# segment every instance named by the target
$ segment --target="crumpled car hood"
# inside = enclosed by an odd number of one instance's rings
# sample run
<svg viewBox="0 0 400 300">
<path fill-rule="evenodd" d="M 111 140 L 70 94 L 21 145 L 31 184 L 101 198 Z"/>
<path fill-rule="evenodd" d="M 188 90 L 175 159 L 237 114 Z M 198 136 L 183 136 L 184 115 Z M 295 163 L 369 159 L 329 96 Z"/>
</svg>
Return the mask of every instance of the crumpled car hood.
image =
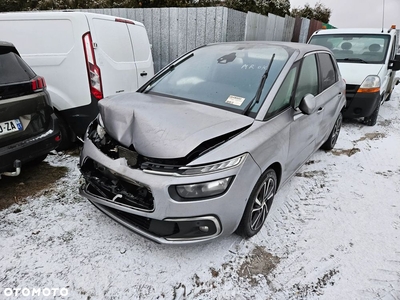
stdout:
<svg viewBox="0 0 400 300">
<path fill-rule="evenodd" d="M 205 105 L 150 94 L 134 93 L 126 93 L 99 101 L 99 109 L 105 128 L 109 135 L 126 147 L 133 145 L 138 153 L 148 157 L 164 159 L 183 158 L 203 142 L 240 129 L 250 125 L 254 122 L 253 118 L 224 110 Z"/>
</svg>

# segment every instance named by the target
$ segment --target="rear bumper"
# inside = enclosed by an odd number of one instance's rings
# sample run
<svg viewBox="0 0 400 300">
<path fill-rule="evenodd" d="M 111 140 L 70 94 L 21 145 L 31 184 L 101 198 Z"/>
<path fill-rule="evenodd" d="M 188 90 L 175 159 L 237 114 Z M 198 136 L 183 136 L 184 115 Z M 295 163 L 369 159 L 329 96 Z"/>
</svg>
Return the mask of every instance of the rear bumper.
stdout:
<svg viewBox="0 0 400 300">
<path fill-rule="evenodd" d="M 87 105 L 69 109 L 59 111 L 61 115 L 70 127 L 76 136 L 83 138 L 87 128 L 90 123 L 97 117 L 98 113 L 98 101 L 91 95 L 91 103 Z"/>
<path fill-rule="evenodd" d="M 348 94 L 346 107 L 343 111 L 343 116 L 346 118 L 354 118 L 367 117 L 371 115 L 375 109 L 379 104 L 381 97 L 379 92 L 375 93 L 355 93 L 353 97 L 349 96 Z"/>
<path fill-rule="evenodd" d="M 58 125 L 58 121 L 54 114 L 50 115 L 52 117 L 48 127 L 45 131 L 35 136 L 26 139 L 0 148 L 0 173 L 8 171 L 12 171 L 14 168 L 14 160 L 20 160 L 23 164 L 33 160 L 55 149 L 58 145 L 60 141 L 56 141 L 56 137 L 60 135 L 60 133 Z"/>
</svg>

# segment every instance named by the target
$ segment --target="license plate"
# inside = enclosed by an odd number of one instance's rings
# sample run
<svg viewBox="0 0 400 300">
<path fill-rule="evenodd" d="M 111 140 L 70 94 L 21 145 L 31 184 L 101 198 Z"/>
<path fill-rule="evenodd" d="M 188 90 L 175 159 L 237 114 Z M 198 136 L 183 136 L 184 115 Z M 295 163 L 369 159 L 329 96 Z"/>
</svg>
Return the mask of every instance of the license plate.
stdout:
<svg viewBox="0 0 400 300">
<path fill-rule="evenodd" d="M 23 130 L 23 127 L 19 119 L 16 119 L 7 121 L 3 122 L 0 122 L 0 135 L 4 135 L 10 133 Z"/>
</svg>

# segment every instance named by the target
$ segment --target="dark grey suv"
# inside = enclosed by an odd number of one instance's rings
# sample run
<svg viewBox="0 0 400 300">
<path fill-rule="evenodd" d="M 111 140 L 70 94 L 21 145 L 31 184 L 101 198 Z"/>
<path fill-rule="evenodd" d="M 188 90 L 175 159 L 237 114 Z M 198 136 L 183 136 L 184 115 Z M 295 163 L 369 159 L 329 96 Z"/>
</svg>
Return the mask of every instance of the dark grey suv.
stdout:
<svg viewBox="0 0 400 300">
<path fill-rule="evenodd" d="M 27 64 L 22 59 L 13 44 L 0 41 L 0 175 L 17 176 L 20 172 L 22 164 L 34 161 L 38 162 L 44 159 L 50 151 L 55 149 L 61 140 L 61 136 L 58 127 L 57 120 L 53 112 L 50 98 L 46 88 L 44 78 L 37 76 Z"/>
</svg>

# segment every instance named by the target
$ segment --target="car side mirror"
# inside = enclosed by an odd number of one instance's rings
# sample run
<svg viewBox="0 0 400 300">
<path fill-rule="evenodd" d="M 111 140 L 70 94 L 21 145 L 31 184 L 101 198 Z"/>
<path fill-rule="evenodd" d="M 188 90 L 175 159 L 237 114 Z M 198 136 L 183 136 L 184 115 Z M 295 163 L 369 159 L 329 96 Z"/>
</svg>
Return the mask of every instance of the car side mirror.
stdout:
<svg viewBox="0 0 400 300">
<path fill-rule="evenodd" d="M 391 60 L 389 65 L 389 69 L 393 70 L 394 71 L 399 71 L 400 69 L 400 60 Z"/>
<path fill-rule="evenodd" d="M 390 69 L 394 71 L 399 71 L 400 69 L 400 55 L 396 55 L 394 60 L 390 60 L 389 66 L 389 70 Z"/>
<path fill-rule="evenodd" d="M 299 108 L 303 113 L 309 115 L 315 112 L 316 108 L 316 101 L 315 97 L 311 94 L 306 94 L 303 98 L 300 103 Z"/>
</svg>

